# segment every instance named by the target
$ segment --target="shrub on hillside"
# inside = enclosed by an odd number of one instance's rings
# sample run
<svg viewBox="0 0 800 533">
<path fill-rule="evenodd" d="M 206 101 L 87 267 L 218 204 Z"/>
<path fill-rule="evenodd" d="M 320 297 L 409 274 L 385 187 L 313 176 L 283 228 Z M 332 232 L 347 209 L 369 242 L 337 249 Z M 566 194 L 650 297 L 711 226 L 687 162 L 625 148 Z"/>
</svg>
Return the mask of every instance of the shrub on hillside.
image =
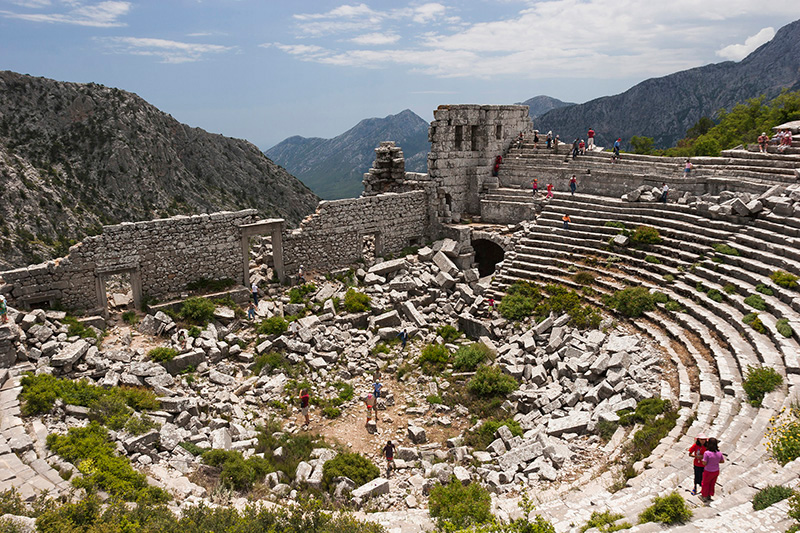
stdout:
<svg viewBox="0 0 800 533">
<path fill-rule="evenodd" d="M 773 417 L 770 421 L 770 427 L 767 433 L 768 437 L 767 442 L 767 446 L 772 456 L 779 464 L 784 465 L 800 457 L 800 407 L 794 406 L 788 409 L 783 409 L 777 417 Z"/>
<path fill-rule="evenodd" d="M 122 313 L 121 317 L 124 322 L 130 325 L 135 325 L 139 322 L 139 318 L 135 311 L 126 311 Z"/>
<path fill-rule="evenodd" d="M 767 334 L 767 328 L 759 318 L 757 313 L 749 313 L 742 318 L 742 321 L 756 331 L 763 334 Z"/>
<path fill-rule="evenodd" d="M 639 523 L 657 522 L 669 525 L 677 523 L 685 522 L 690 519 L 693 514 L 686 504 L 685 500 L 678 493 L 674 492 L 664 497 L 655 497 L 652 505 L 644 510 L 639 516 Z"/>
<path fill-rule="evenodd" d="M 663 239 L 661 237 L 657 229 L 651 226 L 641 225 L 636 228 L 630 237 L 631 241 L 634 245 L 652 245 L 661 243 Z"/>
<path fill-rule="evenodd" d="M 625 529 L 629 529 L 633 526 L 627 522 L 616 523 L 620 520 L 624 518 L 624 515 L 616 513 L 611 513 L 611 510 L 606 510 L 602 512 L 594 511 L 585 525 L 580 528 L 580 533 L 583 533 L 592 528 L 596 528 L 601 533 L 608 533 Z"/>
<path fill-rule="evenodd" d="M 467 389 L 472 393 L 479 397 L 488 398 L 508 395 L 519 387 L 519 384 L 515 378 L 503 372 L 499 367 L 493 366 L 481 366 L 467 384 Z"/>
<path fill-rule="evenodd" d="M 725 298 L 721 292 L 720 292 L 716 289 L 712 289 L 707 292 L 707 294 L 708 298 L 715 302 L 720 303 L 722 303 L 725 299 Z"/>
<path fill-rule="evenodd" d="M 798 276 L 781 270 L 777 270 L 770 275 L 770 279 L 779 286 L 794 290 L 797 290 L 800 286 L 798 283 Z"/>
<path fill-rule="evenodd" d="M 483 422 L 477 430 L 467 433 L 464 441 L 465 445 L 470 446 L 479 450 L 483 450 L 487 448 L 495 438 L 495 434 L 500 427 L 507 426 L 513 435 L 519 436 L 523 436 L 523 431 L 518 422 L 510 418 L 502 419 L 491 418 Z"/>
<path fill-rule="evenodd" d="M 282 316 L 273 316 L 262 321 L 257 328 L 257 333 L 260 335 L 280 335 L 287 331 L 288 327 L 288 323 Z"/>
<path fill-rule="evenodd" d="M 311 283 L 306 283 L 296 287 L 291 288 L 288 294 L 290 299 L 290 303 L 297 304 L 304 303 L 306 296 L 316 291 L 316 286 Z"/>
<path fill-rule="evenodd" d="M 444 342 L 452 342 L 459 338 L 462 334 L 457 328 L 451 325 L 446 324 L 436 328 L 437 335 L 441 336 Z"/>
<path fill-rule="evenodd" d="M 645 312 L 655 310 L 655 298 L 645 287 L 628 287 L 611 295 L 604 296 L 604 300 L 607 305 L 624 315 L 631 318 L 636 318 L 642 316 Z"/>
<path fill-rule="evenodd" d="M 768 367 L 756 367 L 748 366 L 747 373 L 742 385 L 746 393 L 751 404 L 756 407 L 760 407 L 764 397 L 768 393 L 773 391 L 783 382 L 782 377 L 775 369 Z"/>
<path fill-rule="evenodd" d="M 421 367 L 423 372 L 430 375 L 434 373 L 443 371 L 450 359 L 451 353 L 444 344 L 427 344 L 422 350 L 417 362 Z"/>
<path fill-rule="evenodd" d="M 227 488 L 239 491 L 249 491 L 258 480 L 262 480 L 271 471 L 269 461 L 259 456 L 255 455 L 245 460 L 240 451 L 214 449 L 203 453 L 202 460 L 207 465 L 221 468 L 220 477 L 220 483 Z"/>
<path fill-rule="evenodd" d="M 149 359 L 155 362 L 166 362 L 171 360 L 179 354 L 175 349 L 168 347 L 158 347 L 152 349 L 148 351 L 147 355 Z"/>
<path fill-rule="evenodd" d="M 440 530 L 451 531 L 461 530 L 473 526 L 487 523 L 492 519 L 491 508 L 491 498 L 487 489 L 476 483 L 465 486 L 453 477 L 448 485 L 436 485 L 431 490 L 429 501 L 430 515 L 436 519 L 437 526 Z"/>
<path fill-rule="evenodd" d="M 323 466 L 323 487 L 327 490 L 332 491 L 335 487 L 333 483 L 333 479 L 340 476 L 347 477 L 353 481 L 358 487 L 376 478 L 380 475 L 379 469 L 367 458 L 357 453 L 344 452 L 339 454 L 334 458 L 326 462 Z"/>
<path fill-rule="evenodd" d="M 179 312 L 179 316 L 188 322 L 195 324 L 204 326 L 210 322 L 213 318 L 215 307 L 214 303 L 207 299 L 202 297 L 191 297 L 184 301 Z"/>
<path fill-rule="evenodd" d="M 758 511 L 765 509 L 774 504 L 789 498 L 794 492 L 791 488 L 780 485 L 776 486 L 770 485 L 760 490 L 753 498 L 752 502 L 753 510 Z"/>
<path fill-rule="evenodd" d="M 774 295 L 774 291 L 769 287 L 764 284 L 760 284 L 756 285 L 755 290 L 760 293 L 764 294 L 768 296 L 772 296 Z"/>
<path fill-rule="evenodd" d="M 760 295 L 756 294 L 752 294 L 744 299 L 744 303 L 753 308 L 757 310 L 762 311 L 766 309 L 766 304 L 764 300 Z"/>
<path fill-rule="evenodd" d="M 573 275 L 573 279 L 577 284 L 582 285 L 591 285 L 595 282 L 595 277 L 593 273 L 586 271 L 578 271 Z"/>
<path fill-rule="evenodd" d="M 501 301 L 498 306 L 498 310 L 501 316 L 506 319 L 518 321 L 530 317 L 534 312 L 536 305 L 536 301 L 531 297 L 520 294 L 507 294 Z"/>
<path fill-rule="evenodd" d="M 346 311 L 352 313 L 368 311 L 371 309 L 370 304 L 371 300 L 369 296 L 358 291 L 352 288 L 350 288 L 346 291 L 343 304 Z"/>
<path fill-rule="evenodd" d="M 482 363 L 492 357 L 493 353 L 487 346 L 479 342 L 465 346 L 461 346 L 456 352 L 454 356 L 453 367 L 456 371 L 473 371 Z"/>
<path fill-rule="evenodd" d="M 793 330 L 789 323 L 788 319 L 782 318 L 776 321 L 776 329 L 778 333 L 787 338 L 793 337 Z"/>
<path fill-rule="evenodd" d="M 735 248 L 723 243 L 718 243 L 713 245 L 713 249 L 718 253 L 726 255 L 736 256 L 740 256 L 740 252 Z"/>
<path fill-rule="evenodd" d="M 132 413 L 132 409 L 127 404 L 124 398 L 117 396 L 103 396 L 92 402 L 89 407 L 89 420 L 96 421 L 105 426 L 113 430 L 118 431 L 124 428 Z"/>
<path fill-rule="evenodd" d="M 76 317 L 69 315 L 62 319 L 62 323 L 68 325 L 68 336 L 78 336 L 82 338 L 98 338 L 95 330 L 81 322 Z"/>
</svg>

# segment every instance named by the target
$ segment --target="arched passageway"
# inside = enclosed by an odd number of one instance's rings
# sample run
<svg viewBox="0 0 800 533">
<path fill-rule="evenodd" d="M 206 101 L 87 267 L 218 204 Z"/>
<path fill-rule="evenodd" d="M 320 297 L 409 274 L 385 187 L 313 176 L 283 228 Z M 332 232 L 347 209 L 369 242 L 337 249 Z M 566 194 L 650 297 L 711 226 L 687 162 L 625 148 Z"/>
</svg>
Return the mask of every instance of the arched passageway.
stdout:
<svg viewBox="0 0 800 533">
<path fill-rule="evenodd" d="M 504 259 L 504 251 L 502 247 L 492 241 L 485 239 L 476 239 L 471 242 L 472 247 L 475 251 L 475 261 L 478 265 L 479 275 L 483 277 L 494 273 L 496 265 Z"/>
</svg>

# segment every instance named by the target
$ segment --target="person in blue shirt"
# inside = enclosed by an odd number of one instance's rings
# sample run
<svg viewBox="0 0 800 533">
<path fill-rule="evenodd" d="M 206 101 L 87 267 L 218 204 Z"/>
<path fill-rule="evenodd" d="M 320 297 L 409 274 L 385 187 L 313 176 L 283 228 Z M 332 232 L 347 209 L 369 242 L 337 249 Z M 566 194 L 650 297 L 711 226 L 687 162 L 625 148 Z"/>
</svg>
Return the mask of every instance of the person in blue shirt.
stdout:
<svg viewBox="0 0 800 533">
<path fill-rule="evenodd" d="M 409 336 L 406 329 L 405 328 L 402 332 L 397 335 L 401 342 L 401 350 L 404 350 L 406 346 Z"/>
</svg>

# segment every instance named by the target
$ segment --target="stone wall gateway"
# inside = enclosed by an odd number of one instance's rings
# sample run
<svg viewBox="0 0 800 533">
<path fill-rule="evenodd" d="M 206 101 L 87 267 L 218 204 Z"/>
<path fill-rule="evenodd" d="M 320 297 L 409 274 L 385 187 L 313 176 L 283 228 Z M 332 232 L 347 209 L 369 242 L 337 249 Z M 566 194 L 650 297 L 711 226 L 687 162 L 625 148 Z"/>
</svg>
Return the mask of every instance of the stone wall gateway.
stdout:
<svg viewBox="0 0 800 533">
<path fill-rule="evenodd" d="M 224 212 L 105 226 L 102 234 L 91 237 L 72 247 L 67 257 L 36 265 L 0 273 L 3 283 L 2 290 L 12 306 L 26 307 L 39 302 L 60 302 L 65 308 L 105 312 L 105 278 L 116 273 L 130 273 L 135 296 L 147 295 L 154 298 L 160 298 L 181 293 L 188 283 L 204 278 L 211 279 L 229 278 L 240 282 L 244 270 L 240 226 L 255 222 L 257 211 L 252 209 L 235 212 Z"/>
</svg>

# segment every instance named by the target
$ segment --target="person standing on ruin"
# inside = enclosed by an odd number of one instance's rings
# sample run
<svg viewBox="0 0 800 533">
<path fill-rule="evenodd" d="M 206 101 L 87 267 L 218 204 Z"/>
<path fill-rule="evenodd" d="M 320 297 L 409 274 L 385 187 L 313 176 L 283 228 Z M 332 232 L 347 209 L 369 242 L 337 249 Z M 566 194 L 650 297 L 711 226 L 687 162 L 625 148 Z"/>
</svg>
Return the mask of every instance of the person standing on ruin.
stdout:
<svg viewBox="0 0 800 533">
<path fill-rule="evenodd" d="M 577 186 L 577 182 L 576 175 L 573 174 L 569 182 L 569 186 L 571 191 L 571 195 L 574 196 Z"/>
<path fill-rule="evenodd" d="M 248 305 L 247 315 L 249 320 L 254 320 L 256 315 L 256 310 L 255 306 L 253 302 L 250 302 L 249 307 Z"/>
<path fill-rule="evenodd" d="M 497 177 L 499 173 L 499 169 L 502 162 L 502 157 L 501 155 L 497 155 L 494 164 L 492 174 L 493 177 Z"/>
<path fill-rule="evenodd" d="M 666 204 L 668 195 L 669 189 L 668 185 L 666 183 L 662 183 L 662 193 L 660 198 L 659 201 Z"/>
<path fill-rule="evenodd" d="M 538 190 L 538 179 L 534 178 L 535 179 L 531 182 L 532 186 L 533 197 L 537 196 Z"/>
<path fill-rule="evenodd" d="M 560 141 L 560 136 L 557 134 L 554 139 L 553 143 L 554 149 L 554 153 L 557 154 L 558 152 L 558 148 Z"/>
<path fill-rule="evenodd" d="M 586 147 L 585 143 L 583 139 L 580 139 L 579 142 L 578 146 L 580 155 L 585 155 L 586 151 Z"/>
<path fill-rule="evenodd" d="M 579 153 L 579 139 L 575 138 L 572 145 L 572 158 L 574 161 L 577 157 Z"/>
<path fill-rule="evenodd" d="M 706 434 L 700 433 L 697 436 L 694 444 L 688 449 L 689 456 L 693 458 L 694 484 L 691 494 L 696 495 L 698 486 L 702 486 L 702 482 L 704 466 L 702 461 L 704 454 L 707 450 L 705 446 L 707 439 Z"/>
<path fill-rule="evenodd" d="M 621 138 L 619 138 L 614 142 L 613 147 L 614 160 L 618 160 L 620 156 Z"/>
<path fill-rule="evenodd" d="M 401 352 L 405 349 L 409 336 L 406 329 L 402 329 L 404 330 L 397 335 L 397 336 L 400 340 L 401 344 Z"/>
<path fill-rule="evenodd" d="M 251 286 L 252 295 L 253 301 L 256 306 L 258 305 L 258 285 L 256 281 L 254 281 Z"/>
<path fill-rule="evenodd" d="M 684 177 L 688 177 L 692 170 L 693 166 L 690 160 L 690 159 L 687 158 L 685 162 L 683 173 L 684 172 Z"/>
<path fill-rule="evenodd" d="M 304 269 L 302 264 L 301 264 L 298 269 L 297 278 L 298 276 L 298 284 L 305 284 Z"/>
<path fill-rule="evenodd" d="M 368 427 L 374 413 L 375 416 L 375 423 L 377 427 L 378 419 L 376 405 L 376 399 L 372 393 L 368 393 L 365 398 L 365 403 L 367 414 L 367 419 L 364 427 Z"/>
<path fill-rule="evenodd" d="M 568 230 L 569 228 L 569 224 L 571 221 L 571 220 L 568 214 L 564 214 L 562 218 L 563 224 L 563 229 Z"/>
<path fill-rule="evenodd" d="M 725 462 L 724 455 L 719 450 L 717 439 L 713 438 L 707 439 L 706 450 L 701 461 L 704 467 L 701 491 L 701 498 L 706 502 L 711 501 L 715 493 L 715 487 L 720 471 L 720 464 Z"/>
<path fill-rule="evenodd" d="M 534 137 L 533 139 L 534 149 L 538 149 L 538 141 L 539 143 L 538 131 L 534 131 Z"/>
<path fill-rule="evenodd" d="M 386 445 L 383 449 L 383 455 L 385 456 L 387 463 L 387 477 L 389 476 L 391 471 L 395 468 L 394 457 L 393 459 L 395 447 L 390 439 Z"/>
<path fill-rule="evenodd" d="M 306 427 L 310 426 L 310 420 L 308 412 L 309 410 L 310 397 L 309 393 L 307 389 L 302 389 L 300 393 L 300 402 L 301 412 L 304 417 L 305 425 Z"/>
<path fill-rule="evenodd" d="M 546 136 L 546 149 L 550 150 L 552 143 L 552 131 L 548 131 L 547 135 Z"/>
<path fill-rule="evenodd" d="M 594 147 L 594 143 L 595 131 L 590 127 L 587 134 L 587 149 L 591 151 Z"/>
</svg>

